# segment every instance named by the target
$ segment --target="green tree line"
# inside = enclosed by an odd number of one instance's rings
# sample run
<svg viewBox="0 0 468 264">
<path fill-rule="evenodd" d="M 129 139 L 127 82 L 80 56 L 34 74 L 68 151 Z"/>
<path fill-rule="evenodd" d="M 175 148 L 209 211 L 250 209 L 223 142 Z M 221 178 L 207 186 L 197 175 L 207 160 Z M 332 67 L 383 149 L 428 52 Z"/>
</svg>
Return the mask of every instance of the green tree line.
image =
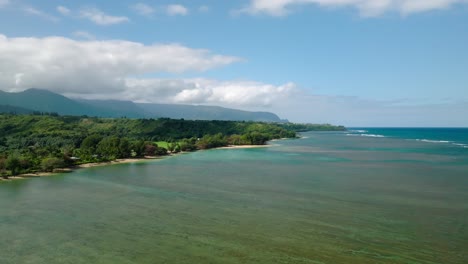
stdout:
<svg viewBox="0 0 468 264">
<path fill-rule="evenodd" d="M 275 124 L 251 122 L 217 121 L 195 121 L 164 119 L 129 119 L 123 118 L 113 119 L 71 116 L 45 115 L 36 113 L 29 115 L 20 115 L 4 114 L 0 115 L 0 175 L 6 177 L 23 173 L 46 171 L 67 167 L 83 163 L 108 161 L 124 158 L 135 158 L 165 155 L 169 152 L 190 151 L 205 149 L 235 144 L 264 144 L 267 140 L 284 137 L 295 137 L 295 132 L 282 128 Z M 167 148 L 159 147 L 155 141 L 169 141 Z"/>
<path fill-rule="evenodd" d="M 296 137 L 296 131 L 311 128 L 303 125 L 254 122 L 224 121 L 207 121 L 177 120 L 164 118 L 156 119 L 100 118 L 81 116 L 61 116 L 54 114 L 33 113 L 29 115 L 0 114 L 0 175 L 6 177 L 23 173 L 49 171 L 84 163 L 108 161 L 125 158 L 139 158 L 147 156 L 157 156 L 166 155 L 171 152 L 190 151 L 220 147 L 230 145 L 262 145 L 273 139 Z M 337 130 L 341 127 L 317 125 L 322 130 Z M 158 141 L 169 142 L 165 147 L 156 145 Z"/>
</svg>

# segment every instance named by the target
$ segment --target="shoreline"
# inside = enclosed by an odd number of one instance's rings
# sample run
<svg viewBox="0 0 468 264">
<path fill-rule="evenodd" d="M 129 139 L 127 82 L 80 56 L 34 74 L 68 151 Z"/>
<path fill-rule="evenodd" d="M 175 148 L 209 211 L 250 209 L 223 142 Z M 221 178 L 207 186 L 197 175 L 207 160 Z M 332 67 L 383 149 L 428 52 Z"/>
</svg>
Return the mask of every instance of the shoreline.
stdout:
<svg viewBox="0 0 468 264">
<path fill-rule="evenodd" d="M 101 162 L 87 163 L 76 165 L 70 167 L 64 168 L 59 168 L 52 172 L 44 172 L 28 173 L 11 176 L 8 179 L 0 178 L 0 182 L 8 182 L 16 180 L 20 180 L 32 178 L 47 177 L 65 173 L 70 173 L 74 171 L 79 169 L 106 166 L 121 164 L 135 163 L 137 162 L 150 161 L 172 157 L 191 152 L 180 152 L 178 153 L 173 153 L 163 156 L 147 156 L 143 158 L 133 158 L 119 159 L 112 161 Z M 228 146 L 209 149 L 204 150 L 223 149 L 245 149 L 252 148 L 271 147 L 272 145 L 264 144 L 266 145 L 228 145 Z M 196 150 L 196 152 L 201 150 Z"/>
<path fill-rule="evenodd" d="M 222 147 L 212 148 L 213 149 L 242 149 L 257 148 L 270 147 L 274 145 L 270 145 L 266 144 L 264 145 L 230 145 Z M 209 150 L 211 149 L 207 149 L 205 150 Z"/>
<path fill-rule="evenodd" d="M 139 162 L 144 161 L 148 161 L 152 160 L 163 159 L 164 157 L 173 156 L 173 154 L 169 154 L 171 155 L 161 156 L 155 156 L 140 158 L 131 158 L 119 159 L 112 161 L 102 162 L 86 163 L 77 165 L 72 168 L 73 169 L 89 168 L 94 167 L 104 166 L 122 164 Z"/>
<path fill-rule="evenodd" d="M 79 169 L 96 167 L 113 165 L 131 163 L 161 159 L 168 156 L 174 156 L 174 153 L 166 156 L 159 156 L 140 158 L 135 158 L 119 159 L 112 161 L 101 162 L 87 163 L 76 165 L 69 167 L 56 169 L 52 172 L 44 172 L 28 173 L 11 176 L 8 179 L 0 178 L 0 182 L 25 179 L 52 176 L 65 173 L 69 173 Z"/>
</svg>

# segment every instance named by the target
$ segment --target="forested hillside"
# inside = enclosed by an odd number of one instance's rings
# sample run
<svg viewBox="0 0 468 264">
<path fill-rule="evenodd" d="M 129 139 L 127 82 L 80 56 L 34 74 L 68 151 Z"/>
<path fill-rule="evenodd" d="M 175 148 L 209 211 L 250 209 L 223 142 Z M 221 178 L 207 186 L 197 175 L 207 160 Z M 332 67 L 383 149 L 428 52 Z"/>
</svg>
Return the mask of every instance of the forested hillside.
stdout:
<svg viewBox="0 0 468 264">
<path fill-rule="evenodd" d="M 16 115 L 2 114 L 0 118 L 0 172 L 3 176 L 14 175 L 21 173 L 39 171 L 50 171 L 55 168 L 66 167 L 78 163 L 106 161 L 122 158 L 163 155 L 167 154 L 168 150 L 159 146 L 154 142 L 161 141 L 169 142 L 166 146 L 171 152 L 188 151 L 231 145 L 265 144 L 266 141 L 277 138 L 295 137 L 295 132 L 273 124 L 254 122 L 216 121 L 196 121 L 165 119 L 130 119 L 124 118 L 112 119 L 49 115 Z"/>
<path fill-rule="evenodd" d="M 54 114 L 41 115 L 37 114 L 25 115 L 0 114 L 0 174 L 5 177 L 22 173 L 45 171 L 51 171 L 57 168 L 67 167 L 82 163 L 108 161 L 123 158 L 137 158 L 147 156 L 165 155 L 169 152 L 190 151 L 233 145 L 263 145 L 269 140 L 283 138 L 295 138 L 297 130 L 341 130 L 345 128 L 328 125 L 305 125 L 234 121 L 199 121 L 166 119 L 90 118 L 91 117 L 61 116 Z M 165 142 L 159 147 L 156 142 Z"/>
</svg>

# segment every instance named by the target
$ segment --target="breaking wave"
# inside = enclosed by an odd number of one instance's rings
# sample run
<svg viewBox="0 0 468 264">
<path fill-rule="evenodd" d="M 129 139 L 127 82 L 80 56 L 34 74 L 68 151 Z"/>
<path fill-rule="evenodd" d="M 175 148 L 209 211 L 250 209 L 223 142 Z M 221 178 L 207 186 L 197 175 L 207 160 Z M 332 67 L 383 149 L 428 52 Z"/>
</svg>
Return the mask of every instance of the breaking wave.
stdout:
<svg viewBox="0 0 468 264">
<path fill-rule="evenodd" d="M 355 136 L 370 137 L 381 138 L 385 138 L 385 136 L 376 134 L 345 134 L 348 136 Z"/>
<path fill-rule="evenodd" d="M 369 131 L 365 130 L 350 130 L 350 132 L 357 133 L 366 133 Z"/>
<path fill-rule="evenodd" d="M 416 141 L 426 142 L 431 143 L 452 143 L 452 141 L 442 140 L 437 140 L 421 139 L 416 139 Z"/>
<path fill-rule="evenodd" d="M 345 132 L 347 136 L 381 138 L 399 138 L 405 140 L 422 142 L 427 143 L 439 144 L 442 146 L 449 146 L 468 149 L 468 130 L 452 129 L 432 129 L 424 128 L 420 129 L 416 128 L 388 128 L 390 129 L 382 128 L 354 128 L 356 129 L 351 129 Z M 462 133 L 466 133 L 461 137 Z"/>
</svg>

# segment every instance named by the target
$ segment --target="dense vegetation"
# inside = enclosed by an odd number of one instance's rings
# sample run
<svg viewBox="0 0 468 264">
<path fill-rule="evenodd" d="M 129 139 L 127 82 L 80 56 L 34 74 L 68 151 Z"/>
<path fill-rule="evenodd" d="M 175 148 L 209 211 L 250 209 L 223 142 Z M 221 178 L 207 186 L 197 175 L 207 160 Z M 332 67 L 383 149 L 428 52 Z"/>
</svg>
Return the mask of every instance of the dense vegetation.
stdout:
<svg viewBox="0 0 468 264">
<path fill-rule="evenodd" d="M 57 168 L 67 167 L 79 163 L 107 161 L 122 158 L 166 155 L 168 150 L 172 152 L 197 150 L 223 146 L 230 144 L 236 145 L 243 144 L 264 144 L 267 140 L 284 137 L 294 137 L 296 133 L 273 124 L 246 122 L 218 121 L 193 121 L 162 119 L 109 119 L 54 115 L 0 115 L 0 174 L 5 177 L 22 173 L 42 171 L 52 171 Z M 165 141 L 170 143 L 164 148 L 157 145 L 155 141 Z"/>
<path fill-rule="evenodd" d="M 304 125 L 281 124 L 254 122 L 224 121 L 197 121 L 166 119 L 130 119 L 124 118 L 112 119 L 71 116 L 60 116 L 56 114 L 36 114 L 24 115 L 0 114 L 0 174 L 4 177 L 30 172 L 47 171 L 83 163 L 108 161 L 125 158 L 136 158 L 148 156 L 158 156 L 181 151 L 191 151 L 233 145 L 261 145 L 272 139 L 283 138 L 292 138 L 296 136 L 296 130 L 305 129 Z M 322 130 L 322 125 L 314 125 L 317 129 Z M 338 129 L 327 125 L 328 130 Z M 315 128 L 310 125 L 309 129 Z"/>
</svg>

